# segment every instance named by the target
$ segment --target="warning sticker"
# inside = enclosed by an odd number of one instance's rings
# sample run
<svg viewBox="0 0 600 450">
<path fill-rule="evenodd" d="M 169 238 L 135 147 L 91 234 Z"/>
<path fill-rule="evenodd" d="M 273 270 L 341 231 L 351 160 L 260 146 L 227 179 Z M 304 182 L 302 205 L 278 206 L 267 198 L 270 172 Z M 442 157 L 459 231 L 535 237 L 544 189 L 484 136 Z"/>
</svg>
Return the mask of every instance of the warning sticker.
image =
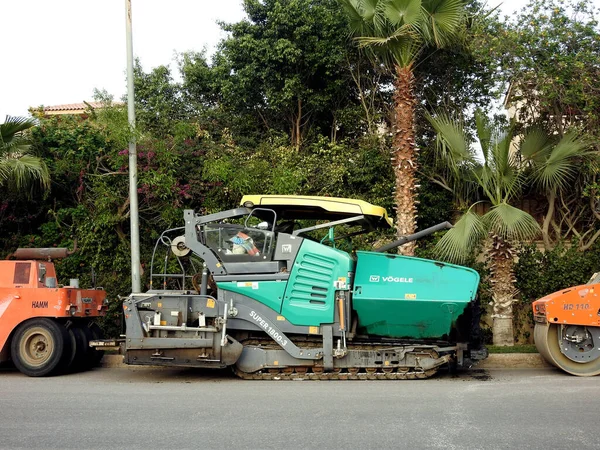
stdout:
<svg viewBox="0 0 600 450">
<path fill-rule="evenodd" d="M 257 282 L 238 282 L 237 285 L 237 287 L 246 287 L 254 289 L 258 289 L 259 287 L 259 283 Z"/>
<path fill-rule="evenodd" d="M 214 308 L 215 306 L 215 300 L 210 298 L 208 299 L 207 300 L 207 305 L 206 303 L 207 308 Z"/>
<path fill-rule="evenodd" d="M 405 299 L 410 300 L 416 299 L 417 297 L 417 295 L 413 293 L 406 293 L 405 295 Z"/>
<path fill-rule="evenodd" d="M 334 281 L 334 288 L 339 289 L 347 289 L 347 278 L 345 277 L 338 277 L 337 281 Z"/>
</svg>

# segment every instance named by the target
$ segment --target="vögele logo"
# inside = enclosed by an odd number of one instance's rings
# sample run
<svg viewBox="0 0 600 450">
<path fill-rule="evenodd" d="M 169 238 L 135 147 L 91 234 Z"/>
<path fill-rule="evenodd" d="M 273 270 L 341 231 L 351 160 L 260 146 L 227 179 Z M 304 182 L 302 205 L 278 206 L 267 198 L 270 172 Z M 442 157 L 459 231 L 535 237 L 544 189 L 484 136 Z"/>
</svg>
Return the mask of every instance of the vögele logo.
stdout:
<svg viewBox="0 0 600 450">
<path fill-rule="evenodd" d="M 384 281 L 382 282 L 403 283 L 413 283 L 413 278 L 411 277 L 404 277 L 384 276 L 382 277 L 378 275 L 371 275 L 369 281 L 372 282 L 377 282 Z"/>
</svg>

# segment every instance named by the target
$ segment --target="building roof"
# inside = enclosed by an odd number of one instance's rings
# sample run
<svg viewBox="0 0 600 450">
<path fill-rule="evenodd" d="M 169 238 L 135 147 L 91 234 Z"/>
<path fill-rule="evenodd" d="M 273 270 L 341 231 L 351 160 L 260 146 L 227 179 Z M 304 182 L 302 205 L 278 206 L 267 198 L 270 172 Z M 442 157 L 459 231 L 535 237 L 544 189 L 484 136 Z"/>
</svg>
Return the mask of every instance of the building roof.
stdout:
<svg viewBox="0 0 600 450">
<path fill-rule="evenodd" d="M 60 115 L 65 114 L 78 115 L 82 114 L 89 108 L 102 108 L 104 103 L 98 102 L 84 102 L 82 103 L 77 103 L 67 104 L 48 106 L 44 106 L 43 109 L 44 114 L 49 115 Z"/>
</svg>

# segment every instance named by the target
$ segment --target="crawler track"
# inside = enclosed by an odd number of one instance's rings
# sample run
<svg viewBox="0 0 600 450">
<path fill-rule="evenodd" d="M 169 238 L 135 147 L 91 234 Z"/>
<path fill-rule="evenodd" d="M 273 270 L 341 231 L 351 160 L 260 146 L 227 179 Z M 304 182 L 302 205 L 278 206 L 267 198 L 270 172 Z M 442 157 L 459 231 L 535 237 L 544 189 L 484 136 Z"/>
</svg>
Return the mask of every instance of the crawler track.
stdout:
<svg viewBox="0 0 600 450">
<path fill-rule="evenodd" d="M 303 368 L 299 367 L 295 368 L 277 369 L 268 369 L 252 373 L 246 373 L 234 367 L 234 373 L 239 377 L 246 380 L 269 380 L 273 381 L 288 380 L 292 380 L 303 381 L 307 380 L 318 381 L 341 380 L 410 380 L 430 378 L 437 373 L 438 369 L 433 369 L 426 371 L 421 371 L 397 369 L 378 369 L 374 370 L 366 369 L 342 369 L 331 372 L 314 372 L 312 368 Z"/>
<path fill-rule="evenodd" d="M 439 367 L 431 368 L 427 370 L 417 367 L 400 366 L 390 367 L 383 366 L 373 367 L 349 367 L 335 368 L 329 372 L 325 372 L 322 367 L 318 365 L 314 366 L 286 366 L 279 368 L 270 368 L 251 373 L 245 372 L 234 366 L 234 372 L 238 377 L 248 380 L 269 380 L 273 381 L 288 380 L 302 381 L 307 380 L 317 381 L 340 380 L 410 380 L 430 378 L 438 372 Z M 359 343 L 347 346 L 349 350 L 381 350 L 400 345 L 397 343 L 383 343 L 371 344 Z M 279 349 L 280 347 L 267 339 L 251 339 L 243 342 L 244 345 L 253 346 L 259 346 L 265 349 Z M 429 357 L 436 360 L 440 355 L 432 349 L 420 348 L 413 351 L 423 357 Z M 301 347 L 317 347 L 322 343 L 315 341 L 303 341 Z"/>
</svg>

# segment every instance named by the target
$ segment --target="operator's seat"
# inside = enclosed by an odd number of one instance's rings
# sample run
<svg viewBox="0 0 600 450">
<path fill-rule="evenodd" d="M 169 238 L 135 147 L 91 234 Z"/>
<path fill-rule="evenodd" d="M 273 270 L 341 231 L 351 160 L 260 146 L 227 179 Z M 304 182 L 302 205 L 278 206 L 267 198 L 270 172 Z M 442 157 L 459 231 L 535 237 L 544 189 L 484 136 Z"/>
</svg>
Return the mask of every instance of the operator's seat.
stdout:
<svg viewBox="0 0 600 450">
<path fill-rule="evenodd" d="M 281 233 L 292 234 L 294 229 L 295 223 L 294 221 L 283 221 L 276 225 L 274 229 L 275 233 Z"/>
</svg>

